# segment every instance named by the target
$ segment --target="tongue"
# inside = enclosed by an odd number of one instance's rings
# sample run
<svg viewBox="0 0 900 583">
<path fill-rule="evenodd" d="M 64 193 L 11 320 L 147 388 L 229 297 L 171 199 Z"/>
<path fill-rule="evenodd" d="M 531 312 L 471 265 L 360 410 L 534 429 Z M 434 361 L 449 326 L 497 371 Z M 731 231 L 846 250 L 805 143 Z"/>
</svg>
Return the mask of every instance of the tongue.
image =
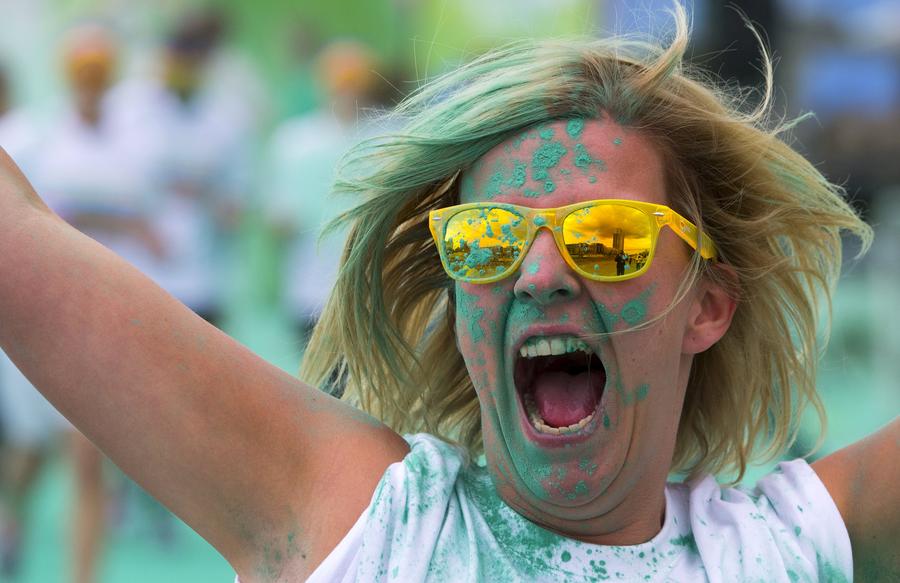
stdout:
<svg viewBox="0 0 900 583">
<path fill-rule="evenodd" d="M 534 398 L 540 416 L 545 423 L 552 427 L 563 427 L 575 424 L 592 413 L 596 409 L 598 392 L 591 381 L 591 374 L 584 372 L 573 375 L 562 371 L 550 371 L 539 375 L 535 378 L 533 386 Z M 593 377 L 601 377 L 595 372 Z"/>
</svg>

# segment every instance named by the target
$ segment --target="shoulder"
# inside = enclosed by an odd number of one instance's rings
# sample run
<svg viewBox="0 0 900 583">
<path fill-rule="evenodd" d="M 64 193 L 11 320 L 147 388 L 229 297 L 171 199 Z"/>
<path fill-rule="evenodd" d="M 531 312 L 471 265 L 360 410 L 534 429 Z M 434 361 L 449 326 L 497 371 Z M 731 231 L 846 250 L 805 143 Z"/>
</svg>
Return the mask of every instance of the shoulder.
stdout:
<svg viewBox="0 0 900 583">
<path fill-rule="evenodd" d="M 813 468 L 834 501 L 846 525 L 853 546 L 854 568 L 858 577 L 870 581 L 895 581 L 900 579 L 900 552 L 896 542 L 900 537 L 900 417 L 877 432 L 814 463 Z"/>
<path fill-rule="evenodd" d="M 308 581 L 357 580 L 379 580 L 387 573 L 400 580 L 425 580 L 434 563 L 433 559 L 442 549 L 455 548 L 465 537 L 465 529 L 454 528 L 463 524 L 457 498 L 458 480 L 462 475 L 468 461 L 466 454 L 460 449 L 427 434 L 405 435 L 410 449 L 404 458 L 388 467 L 376 488 L 369 505 L 346 536 L 322 562 Z"/>
<path fill-rule="evenodd" d="M 849 537 L 838 510 L 823 484 L 804 460 L 780 463 L 775 471 L 760 480 L 755 488 L 722 487 L 710 476 L 682 486 L 696 546 L 706 572 L 720 571 L 722 575 L 741 580 L 758 577 L 768 580 L 817 580 L 823 577 L 840 580 L 851 578 L 852 564 Z"/>
</svg>

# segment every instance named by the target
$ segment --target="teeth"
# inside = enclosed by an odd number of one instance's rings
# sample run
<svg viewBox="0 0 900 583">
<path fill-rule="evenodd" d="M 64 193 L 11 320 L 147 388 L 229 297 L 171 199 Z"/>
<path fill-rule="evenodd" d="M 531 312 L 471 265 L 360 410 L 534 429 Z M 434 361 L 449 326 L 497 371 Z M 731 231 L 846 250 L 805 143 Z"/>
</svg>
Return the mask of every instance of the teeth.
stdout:
<svg viewBox="0 0 900 583">
<path fill-rule="evenodd" d="M 537 350 L 537 354 L 541 356 L 547 356 L 551 355 L 551 349 L 550 342 L 545 338 L 541 338 L 543 339 L 538 340 L 536 348 Z"/>
<path fill-rule="evenodd" d="M 585 427 L 591 422 L 594 417 L 593 412 L 576 423 L 565 427 L 556 428 L 550 426 L 543 422 L 538 412 L 536 404 L 532 395 L 526 394 L 523 399 L 528 417 L 535 429 L 542 433 L 556 435 L 564 435 L 573 433 Z"/>
<path fill-rule="evenodd" d="M 557 355 L 558 354 L 563 354 L 568 352 L 567 347 L 567 340 L 560 338 L 552 338 L 549 343 L 550 345 L 551 354 Z"/>
<path fill-rule="evenodd" d="M 594 352 L 587 344 L 579 339 L 569 336 L 557 336 L 553 337 L 533 337 L 528 339 L 520 348 L 519 352 L 521 357 L 532 358 L 538 356 L 560 355 L 573 352 L 580 351 L 590 354 Z"/>
</svg>

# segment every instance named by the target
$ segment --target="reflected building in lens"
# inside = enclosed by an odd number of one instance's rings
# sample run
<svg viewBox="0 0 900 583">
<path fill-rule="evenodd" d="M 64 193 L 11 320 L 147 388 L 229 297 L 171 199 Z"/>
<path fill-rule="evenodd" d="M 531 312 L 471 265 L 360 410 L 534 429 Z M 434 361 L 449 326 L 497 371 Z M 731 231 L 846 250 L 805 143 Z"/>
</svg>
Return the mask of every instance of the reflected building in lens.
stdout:
<svg viewBox="0 0 900 583">
<path fill-rule="evenodd" d="M 621 229 L 616 229 L 613 234 L 612 245 L 613 249 L 620 251 L 624 251 L 624 236 Z"/>
</svg>

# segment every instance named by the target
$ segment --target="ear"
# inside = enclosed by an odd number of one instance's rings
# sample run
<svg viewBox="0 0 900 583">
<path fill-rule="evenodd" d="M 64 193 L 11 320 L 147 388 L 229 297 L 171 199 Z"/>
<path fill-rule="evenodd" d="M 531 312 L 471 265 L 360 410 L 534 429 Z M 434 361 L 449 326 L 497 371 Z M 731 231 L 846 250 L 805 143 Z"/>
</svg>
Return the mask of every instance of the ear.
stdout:
<svg viewBox="0 0 900 583">
<path fill-rule="evenodd" d="M 683 339 L 682 353 L 694 355 L 700 353 L 708 349 L 723 337 L 729 328 L 738 302 L 732 294 L 720 284 L 708 278 L 702 278 L 698 284 L 697 292 L 690 309 Z M 736 279 L 736 274 L 726 266 L 718 266 L 717 268 L 724 271 L 723 275 L 729 279 Z"/>
</svg>

